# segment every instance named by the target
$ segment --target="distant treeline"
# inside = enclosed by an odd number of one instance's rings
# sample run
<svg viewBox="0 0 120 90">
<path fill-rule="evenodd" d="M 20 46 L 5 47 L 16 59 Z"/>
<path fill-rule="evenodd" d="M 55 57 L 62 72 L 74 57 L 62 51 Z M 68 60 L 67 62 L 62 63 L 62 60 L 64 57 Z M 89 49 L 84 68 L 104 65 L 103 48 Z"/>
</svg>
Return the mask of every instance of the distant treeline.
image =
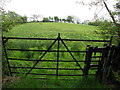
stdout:
<svg viewBox="0 0 120 90">
<path fill-rule="evenodd" d="M 26 16 L 22 16 L 16 13 L 17 12 L 10 11 L 6 11 L 3 9 L 0 10 L 2 12 L 1 17 L 2 15 L 2 22 L 1 20 L 2 24 L 2 30 L 5 31 L 10 31 L 8 30 L 12 29 L 13 26 L 20 24 L 31 22 L 64 22 L 71 23 L 75 23 L 74 21 L 74 17 L 72 16 L 67 16 L 66 20 L 65 18 L 59 18 L 58 16 L 50 17 L 51 16 L 47 17 L 42 17 L 42 20 L 39 20 L 40 16 L 41 15 L 32 15 L 32 17 L 30 17 L 31 19 L 32 20 L 28 21 L 29 18 Z M 78 22 L 76 23 L 78 24 L 80 23 Z"/>
<path fill-rule="evenodd" d="M 43 17 L 43 20 L 39 20 L 40 16 L 38 15 L 31 15 L 33 16 L 29 18 L 32 19 L 28 22 L 63 22 L 74 23 L 73 17 L 74 18 L 73 16 L 67 16 L 67 19 L 63 18 L 59 18 L 58 16 L 50 17 L 52 16 L 47 17 Z"/>
</svg>

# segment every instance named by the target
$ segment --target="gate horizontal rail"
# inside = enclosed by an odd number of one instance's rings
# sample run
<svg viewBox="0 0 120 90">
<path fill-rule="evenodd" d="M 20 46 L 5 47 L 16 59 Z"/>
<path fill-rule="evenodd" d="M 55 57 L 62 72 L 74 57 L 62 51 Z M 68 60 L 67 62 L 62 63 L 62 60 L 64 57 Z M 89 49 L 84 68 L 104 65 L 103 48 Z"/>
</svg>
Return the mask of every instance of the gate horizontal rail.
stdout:
<svg viewBox="0 0 120 90">
<path fill-rule="evenodd" d="M 23 49 L 8 49 L 6 50 L 15 51 L 32 51 L 45 52 L 58 52 L 57 50 L 35 50 Z M 87 52 L 85 51 L 70 51 L 71 52 Z M 61 50 L 59 52 L 65 52 L 69 52 L 69 51 L 65 51 Z"/>
<path fill-rule="evenodd" d="M 57 50 L 35 50 L 23 49 L 7 49 L 5 50 L 14 51 L 30 51 L 43 52 L 58 52 Z M 100 52 L 104 51 L 104 48 L 98 48 L 97 50 L 93 49 L 92 52 Z M 59 52 L 82 52 L 85 53 L 87 51 L 68 51 L 60 50 Z M 110 51 L 112 48 L 109 48 Z"/>
<path fill-rule="evenodd" d="M 27 61 L 37 61 L 39 60 L 27 59 L 19 59 L 11 58 L 7 58 L 10 60 L 14 60 Z M 67 60 L 69 61 L 65 60 L 59 60 L 59 62 L 75 62 L 72 60 Z M 55 62 L 57 62 L 57 60 L 40 60 L 42 61 Z M 77 62 L 86 62 L 83 60 L 77 60 Z M 97 61 L 90 61 L 93 62 L 100 62 L 96 60 Z"/>
<path fill-rule="evenodd" d="M 70 75 L 72 74 L 69 75 L 65 74 L 67 75 L 63 74 L 58 74 L 58 76 L 83 76 L 83 74 L 82 74 Z M 34 73 L 30 73 L 28 74 L 36 75 L 45 75 L 56 76 L 56 74 L 42 74 Z M 12 72 L 10 73 L 19 74 L 27 74 L 27 73 L 16 72 Z M 87 74 L 90 75 L 96 75 L 94 74 Z"/>
<path fill-rule="evenodd" d="M 76 68 L 58 68 L 58 70 L 80 70 L 82 69 Z M 56 68 L 33 68 L 35 69 L 47 69 L 56 70 Z M 26 68 L 24 69 L 28 68 L 32 68 L 33 67 L 9 67 L 12 68 Z M 96 68 L 90 68 L 90 69 L 94 70 L 92 69 L 98 69 Z"/>
<path fill-rule="evenodd" d="M 47 38 L 28 38 L 16 37 L 1 37 L 4 39 L 18 39 L 31 40 L 55 40 L 57 39 Z M 87 40 L 75 39 L 62 39 L 60 40 L 67 41 L 83 41 L 96 42 L 110 42 L 112 40 Z"/>
</svg>

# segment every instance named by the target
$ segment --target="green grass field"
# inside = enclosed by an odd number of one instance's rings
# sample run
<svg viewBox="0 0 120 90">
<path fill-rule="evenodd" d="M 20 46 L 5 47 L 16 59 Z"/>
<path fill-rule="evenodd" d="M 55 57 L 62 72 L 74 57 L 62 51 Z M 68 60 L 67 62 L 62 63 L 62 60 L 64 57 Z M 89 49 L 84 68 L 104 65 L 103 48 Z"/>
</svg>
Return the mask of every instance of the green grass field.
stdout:
<svg viewBox="0 0 120 90">
<path fill-rule="evenodd" d="M 54 22 L 50 23 L 51 22 L 47 23 L 43 23 L 42 22 L 38 23 L 28 23 L 17 26 L 15 26 L 7 35 L 7 33 L 3 35 L 8 36 L 24 37 L 37 37 L 42 38 L 40 37 L 47 38 L 56 38 L 56 35 L 59 33 L 61 33 L 63 39 L 64 38 L 83 39 L 100 39 L 98 35 L 96 35 L 94 31 L 97 30 L 97 27 L 84 25 L 73 24 L 65 23 L 52 23 Z"/>
<path fill-rule="evenodd" d="M 59 33 L 61 34 L 61 38 L 66 39 L 73 39 L 92 40 L 100 40 L 102 39 L 100 35 L 96 34 L 95 31 L 99 29 L 98 28 L 93 26 L 83 25 L 74 24 L 66 23 L 55 23 L 51 22 L 47 23 L 37 22 L 39 23 L 30 23 L 22 24 L 18 26 L 12 27 L 14 28 L 10 31 L 6 33 L 3 33 L 3 36 L 10 37 L 23 37 L 42 38 L 57 38 L 57 34 Z M 9 40 L 6 47 L 10 49 L 12 48 L 17 49 L 27 49 L 34 50 L 32 49 L 39 50 L 46 50 L 50 45 L 53 41 L 38 41 L 22 40 L 24 41 L 18 40 Z M 38 60 L 43 53 L 44 52 L 35 52 L 31 51 L 27 52 L 23 51 L 8 51 L 8 56 L 9 58 L 24 59 L 33 59 Z M 72 41 L 74 42 L 65 41 L 66 44 L 70 50 L 86 50 L 86 45 L 98 46 L 102 47 L 104 43 L 87 42 L 81 41 L 82 42 L 78 42 Z M 30 61 L 9 60 L 10 62 L 10 66 L 15 67 L 32 67 L 35 63 L 36 62 Z M 41 62 L 37 64 L 36 67 L 43 68 L 56 68 L 56 62 Z M 79 68 L 76 64 L 75 62 L 60 62 L 59 64 L 59 68 Z M 53 52 L 48 52 L 42 60 L 56 60 L 57 57 L 57 53 Z M 30 72 L 32 73 L 36 73 L 51 74 L 55 74 L 56 72 L 56 70 L 43 70 L 35 69 Z M 66 70 L 63 70 L 59 71 L 59 74 L 82 74 L 82 71 L 78 70 L 77 71 L 71 70 L 72 71 Z M 74 61 L 72 57 L 71 57 L 69 53 L 62 53 L 61 51 L 60 56 L 60 60 L 72 60 Z M 72 53 L 78 61 L 81 60 L 85 60 L 85 53 Z M 29 71 L 29 69 L 12 69 L 12 72 L 21 72 L 25 73 Z M 64 46 L 60 42 L 60 50 L 66 50 Z M 28 75 L 28 77 L 46 77 L 44 76 L 32 75 Z M 53 50 L 57 50 L 57 43 L 50 49 Z M 84 63 L 83 62 L 78 63 L 82 66 L 82 68 L 84 67 Z M 90 74 L 96 73 L 94 72 L 96 71 L 92 70 L 91 69 Z M 70 79 L 73 78 L 80 78 L 80 76 L 76 77 L 75 76 L 73 77 L 69 77 Z M 47 78 L 52 78 L 52 77 L 48 76 Z M 59 77 L 62 78 L 67 78 L 65 77 Z M 18 75 L 21 76 L 21 75 L 22 74 Z"/>
</svg>

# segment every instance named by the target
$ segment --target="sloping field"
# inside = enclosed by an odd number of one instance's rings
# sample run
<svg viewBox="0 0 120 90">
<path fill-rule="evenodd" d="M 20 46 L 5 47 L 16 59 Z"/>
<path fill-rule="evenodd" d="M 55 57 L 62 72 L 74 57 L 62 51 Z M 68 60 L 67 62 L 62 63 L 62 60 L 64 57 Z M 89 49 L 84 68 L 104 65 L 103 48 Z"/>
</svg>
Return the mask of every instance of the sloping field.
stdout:
<svg viewBox="0 0 120 90">
<path fill-rule="evenodd" d="M 52 23 L 54 22 L 50 23 L 51 22 L 47 23 L 44 23 L 40 22 L 38 23 L 28 23 L 17 26 L 16 26 L 8 33 L 4 34 L 5 36 L 9 36 L 24 37 L 37 37 L 42 38 L 40 37 L 46 38 L 44 37 L 49 38 L 54 38 L 52 37 L 56 38 L 57 34 L 60 33 L 61 33 L 62 38 L 66 38 L 67 40 L 67 38 L 80 39 L 99 39 L 99 36 L 95 34 L 95 30 L 97 30 L 97 27 L 85 25 L 72 24 L 68 23 Z"/>
</svg>

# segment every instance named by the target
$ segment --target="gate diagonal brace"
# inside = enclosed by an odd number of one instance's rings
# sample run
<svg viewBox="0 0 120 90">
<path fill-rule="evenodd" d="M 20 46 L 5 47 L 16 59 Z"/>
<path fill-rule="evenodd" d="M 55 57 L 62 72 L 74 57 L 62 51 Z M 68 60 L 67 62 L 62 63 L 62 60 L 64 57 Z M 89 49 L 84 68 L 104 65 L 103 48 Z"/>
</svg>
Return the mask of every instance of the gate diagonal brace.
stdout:
<svg viewBox="0 0 120 90">
<path fill-rule="evenodd" d="M 51 48 L 55 43 L 58 39 L 58 37 L 51 45 L 47 50 L 39 59 L 34 65 L 28 72 L 27 74 L 26 72 L 26 77 L 32 70 L 32 69 L 36 68 L 35 67 L 44 56 L 46 55 L 47 51 L 49 51 Z"/>
<path fill-rule="evenodd" d="M 60 33 L 59 33 L 57 38 L 56 39 L 50 46 L 47 50 L 39 59 L 34 65 L 28 72 L 27 74 L 26 72 L 26 77 L 32 70 L 32 69 L 36 68 L 35 67 L 46 54 L 52 47 L 56 42 L 57 41 L 58 41 L 58 45 L 59 45 L 60 41 L 62 42 L 65 47 L 72 57 L 81 70 L 83 71 L 82 67 L 80 65 L 76 59 L 67 46 L 61 38 L 60 35 Z M 57 76 L 58 74 L 58 69 L 59 55 L 59 46 L 58 46 L 58 50 L 57 61 Z"/>
<path fill-rule="evenodd" d="M 2 39 L 2 44 L 5 45 L 9 39 L 4 39 L 6 40 Z"/>
<path fill-rule="evenodd" d="M 80 68 L 83 72 L 83 69 L 82 68 L 76 59 L 67 46 L 61 38 L 60 39 L 61 41 L 65 47 L 72 57 L 76 63 Z"/>
</svg>

